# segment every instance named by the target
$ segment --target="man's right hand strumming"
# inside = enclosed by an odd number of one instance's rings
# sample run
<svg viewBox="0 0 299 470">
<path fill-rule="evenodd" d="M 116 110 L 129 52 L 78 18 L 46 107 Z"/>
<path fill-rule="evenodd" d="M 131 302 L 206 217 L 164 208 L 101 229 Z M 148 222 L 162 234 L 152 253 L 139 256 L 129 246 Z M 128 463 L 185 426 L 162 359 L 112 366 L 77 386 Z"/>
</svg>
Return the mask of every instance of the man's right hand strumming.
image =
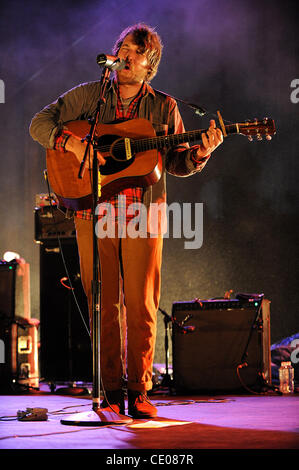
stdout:
<svg viewBox="0 0 299 470">
<path fill-rule="evenodd" d="M 82 142 L 81 138 L 73 134 L 68 138 L 68 139 L 65 145 L 65 150 L 71 152 L 75 154 L 80 164 L 81 164 L 82 161 L 84 156 L 87 144 L 86 142 Z M 89 148 L 89 154 L 87 157 L 86 162 L 86 166 L 87 168 L 92 167 L 93 149 L 92 143 Z M 97 151 L 98 164 L 101 165 L 105 165 L 106 161 L 104 157 L 98 152 Z"/>
</svg>

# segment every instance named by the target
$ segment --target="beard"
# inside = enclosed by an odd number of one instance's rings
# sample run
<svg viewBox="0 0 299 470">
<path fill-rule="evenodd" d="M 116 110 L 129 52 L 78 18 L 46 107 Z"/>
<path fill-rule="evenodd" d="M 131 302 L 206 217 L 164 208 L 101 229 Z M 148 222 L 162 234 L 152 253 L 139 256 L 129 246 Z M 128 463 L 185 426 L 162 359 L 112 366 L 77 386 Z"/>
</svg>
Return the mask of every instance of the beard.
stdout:
<svg viewBox="0 0 299 470">
<path fill-rule="evenodd" d="M 126 68 L 117 72 L 117 79 L 119 84 L 124 85 L 133 85 L 142 84 L 146 79 L 147 73 L 144 71 L 137 72 L 132 69 L 126 69 Z"/>
</svg>

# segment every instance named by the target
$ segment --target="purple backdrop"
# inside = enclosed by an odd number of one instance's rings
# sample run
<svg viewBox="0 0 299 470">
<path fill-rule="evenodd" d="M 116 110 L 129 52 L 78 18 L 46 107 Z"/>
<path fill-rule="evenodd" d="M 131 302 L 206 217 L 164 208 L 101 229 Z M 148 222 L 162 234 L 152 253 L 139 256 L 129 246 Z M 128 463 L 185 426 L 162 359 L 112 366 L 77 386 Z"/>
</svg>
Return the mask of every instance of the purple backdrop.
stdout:
<svg viewBox="0 0 299 470">
<path fill-rule="evenodd" d="M 28 128 L 32 116 L 61 93 L 82 82 L 98 79 L 101 74 L 95 60 L 99 52 L 110 52 L 115 38 L 124 27 L 141 20 L 157 28 L 165 45 L 159 72 L 153 82 L 153 86 L 180 98 L 201 104 L 213 113 L 219 108 L 225 120 L 236 121 L 269 116 L 275 120 L 278 131 L 272 142 L 250 142 L 239 136 L 228 138 L 222 147 L 216 151 L 202 174 L 188 179 L 168 178 L 168 202 L 204 202 L 203 246 L 196 251 L 184 249 L 183 240 L 167 239 L 165 243 L 161 307 L 170 313 L 172 301 L 221 296 L 227 290 L 264 293 L 271 302 L 272 342 L 297 332 L 299 328 L 297 308 L 299 298 L 297 276 L 298 242 L 297 216 L 298 202 L 298 146 L 299 104 L 291 101 L 291 82 L 298 77 L 298 40 L 295 2 L 219 0 L 105 1 L 23 2 L 14 0 L 2 5 L 0 18 L 1 66 L 0 79 L 5 83 L 5 102 L 1 104 L 0 215 L 2 223 L 0 238 L 0 258 L 6 250 L 18 251 L 31 265 L 32 315 L 39 318 L 39 248 L 34 242 L 34 222 L 33 217 L 35 194 L 47 191 L 42 175 L 45 165 L 44 150 L 30 139 Z M 210 116 L 199 118 L 189 109 L 180 106 L 187 129 L 206 127 Z M 163 362 L 163 321 L 159 318 L 157 361 Z"/>
</svg>

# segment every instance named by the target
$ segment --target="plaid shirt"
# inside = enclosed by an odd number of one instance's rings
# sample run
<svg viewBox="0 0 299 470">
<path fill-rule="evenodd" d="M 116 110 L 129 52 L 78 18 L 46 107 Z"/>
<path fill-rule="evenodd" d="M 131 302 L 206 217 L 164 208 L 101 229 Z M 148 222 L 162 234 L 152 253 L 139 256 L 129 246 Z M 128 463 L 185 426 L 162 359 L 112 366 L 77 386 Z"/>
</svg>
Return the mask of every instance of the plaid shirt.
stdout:
<svg viewBox="0 0 299 470">
<path fill-rule="evenodd" d="M 134 187 L 123 190 L 106 201 L 102 202 L 100 206 L 99 217 L 100 218 L 111 213 L 110 205 L 112 205 L 114 209 L 115 221 L 121 224 L 127 223 L 134 218 L 137 214 L 128 214 L 127 209 L 129 205 L 134 204 L 137 210 L 139 205 L 142 201 L 144 189 L 139 187 Z M 130 103 L 126 110 L 120 98 L 118 87 L 116 85 L 117 98 L 116 119 L 123 119 L 127 120 L 136 118 L 138 114 L 138 107 L 140 100 L 146 93 L 146 87 L 144 82 L 138 93 Z M 82 219 L 92 220 L 92 209 L 77 211 L 76 216 Z"/>
</svg>

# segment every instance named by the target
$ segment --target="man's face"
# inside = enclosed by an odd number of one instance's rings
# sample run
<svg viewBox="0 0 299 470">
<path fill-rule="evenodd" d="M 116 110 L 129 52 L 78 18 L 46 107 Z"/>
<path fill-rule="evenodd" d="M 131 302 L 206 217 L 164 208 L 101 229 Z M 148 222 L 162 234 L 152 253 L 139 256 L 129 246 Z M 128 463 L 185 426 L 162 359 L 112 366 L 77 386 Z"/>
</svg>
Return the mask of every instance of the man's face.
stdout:
<svg viewBox="0 0 299 470">
<path fill-rule="evenodd" d="M 145 53 L 141 50 L 140 46 L 136 45 L 133 40 L 133 36 L 130 34 L 126 36 L 120 48 L 118 53 L 118 57 L 125 60 L 127 64 L 125 68 L 117 72 L 118 80 L 120 84 L 133 84 L 131 85 L 141 84 L 146 78 L 150 67 L 147 60 Z"/>
</svg>

